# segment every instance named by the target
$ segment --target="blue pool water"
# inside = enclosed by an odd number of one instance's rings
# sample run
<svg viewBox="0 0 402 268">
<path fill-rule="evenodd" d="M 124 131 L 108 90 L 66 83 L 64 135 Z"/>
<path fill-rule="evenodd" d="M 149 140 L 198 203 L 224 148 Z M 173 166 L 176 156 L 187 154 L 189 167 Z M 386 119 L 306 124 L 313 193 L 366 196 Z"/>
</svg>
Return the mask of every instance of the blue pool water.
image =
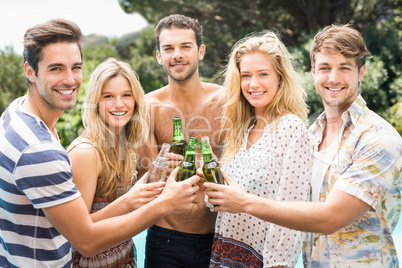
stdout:
<svg viewBox="0 0 402 268">
<path fill-rule="evenodd" d="M 137 250 L 137 268 L 142 268 L 144 267 L 145 245 L 146 231 L 143 231 L 143 232 L 134 237 L 133 239 L 135 243 Z M 400 220 L 393 234 L 394 242 L 395 242 L 398 255 L 398 256 L 401 262 L 402 260 L 402 220 Z M 296 268 L 303 268 L 301 257 L 299 257 L 299 259 L 295 267 Z"/>
</svg>

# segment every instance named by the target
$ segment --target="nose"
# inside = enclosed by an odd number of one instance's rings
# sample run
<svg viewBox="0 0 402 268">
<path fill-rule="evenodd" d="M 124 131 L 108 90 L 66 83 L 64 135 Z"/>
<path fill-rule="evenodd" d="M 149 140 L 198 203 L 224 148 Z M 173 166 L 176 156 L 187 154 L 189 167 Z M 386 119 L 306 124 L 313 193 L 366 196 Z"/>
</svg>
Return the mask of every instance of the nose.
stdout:
<svg viewBox="0 0 402 268">
<path fill-rule="evenodd" d="M 114 107 L 122 107 L 123 105 L 123 101 L 121 97 L 119 96 L 115 98 L 113 104 Z"/>
<path fill-rule="evenodd" d="M 183 56 L 181 52 L 180 48 L 175 48 L 173 57 L 175 60 L 179 60 L 183 58 Z"/>
<path fill-rule="evenodd" d="M 258 77 L 254 76 L 252 76 L 250 80 L 249 88 L 250 87 L 252 89 L 257 89 L 259 85 L 259 82 Z"/>
<path fill-rule="evenodd" d="M 335 68 L 331 70 L 329 74 L 328 79 L 330 83 L 337 83 L 338 81 L 339 75 L 338 77 L 338 72 Z"/>
<path fill-rule="evenodd" d="M 74 74 L 73 73 L 71 70 L 66 70 L 65 75 L 63 78 L 63 84 L 68 86 L 72 86 L 76 83 Z"/>
</svg>

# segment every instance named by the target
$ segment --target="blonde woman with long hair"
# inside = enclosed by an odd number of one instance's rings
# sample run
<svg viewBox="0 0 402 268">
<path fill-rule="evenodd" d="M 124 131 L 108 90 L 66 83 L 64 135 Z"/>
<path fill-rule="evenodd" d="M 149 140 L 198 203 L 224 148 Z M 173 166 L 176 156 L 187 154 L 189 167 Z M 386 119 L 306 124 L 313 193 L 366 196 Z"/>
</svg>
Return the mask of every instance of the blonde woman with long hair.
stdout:
<svg viewBox="0 0 402 268">
<path fill-rule="evenodd" d="M 258 199 L 293 200 L 309 200 L 309 181 L 311 161 L 308 133 L 304 122 L 307 116 L 307 108 L 304 100 L 305 92 L 292 65 L 291 57 L 286 48 L 274 32 L 265 32 L 248 36 L 241 40 L 234 46 L 225 71 L 225 86 L 227 90 L 227 102 L 224 108 L 224 118 L 222 130 L 226 132 L 222 162 L 227 185 L 219 185 L 211 183 L 204 183 L 204 187 L 216 191 L 206 191 L 210 204 L 218 205 L 213 209 L 218 212 L 211 258 L 210 267 L 233 267 L 239 265 L 243 267 L 294 267 L 301 250 L 302 242 L 304 237 L 302 232 L 289 229 L 264 221 L 250 215 L 248 211 L 242 210 L 247 202 L 258 202 Z"/>
<path fill-rule="evenodd" d="M 147 116 L 142 87 L 135 73 L 128 64 L 114 59 L 110 58 L 99 65 L 92 74 L 86 88 L 82 117 L 85 130 L 68 148 L 73 170 L 73 180 L 80 191 L 94 222 L 104 219 L 128 213 L 148 203 L 161 193 L 164 182 L 148 184 L 144 184 L 144 176 L 135 185 L 137 164 L 137 149 L 146 141 L 142 140 L 142 133 L 147 131 Z M 130 239 L 112 248 L 92 257 L 84 257 L 77 251 L 73 251 L 73 267 L 135 267 L 135 247 L 133 241 Z"/>
</svg>

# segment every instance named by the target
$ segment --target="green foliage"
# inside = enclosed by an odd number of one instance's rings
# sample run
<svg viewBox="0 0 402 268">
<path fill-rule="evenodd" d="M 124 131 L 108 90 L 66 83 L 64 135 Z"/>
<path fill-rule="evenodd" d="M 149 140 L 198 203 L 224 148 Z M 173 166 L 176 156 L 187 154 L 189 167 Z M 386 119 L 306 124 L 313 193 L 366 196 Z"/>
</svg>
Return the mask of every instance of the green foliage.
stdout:
<svg viewBox="0 0 402 268">
<path fill-rule="evenodd" d="M 390 122 L 395 128 L 399 133 L 402 137 L 402 100 L 391 107 L 389 113 L 390 117 L 389 120 Z"/>
<path fill-rule="evenodd" d="M 13 48 L 7 47 L 4 51 L 0 50 L 0 116 L 11 102 L 15 99 L 25 94 L 27 90 L 26 79 L 23 70 L 23 65 L 24 61 L 22 56 L 15 54 Z"/>
<path fill-rule="evenodd" d="M 146 93 L 167 85 L 167 76 L 155 58 L 156 50 L 153 30 L 158 20 L 169 14 L 178 13 L 197 18 L 203 26 L 206 54 L 199 66 L 202 81 L 220 83 L 222 82 L 221 74 L 231 48 L 235 42 L 249 33 L 266 29 L 275 30 L 288 47 L 294 59 L 295 68 L 301 76 L 308 95 L 307 102 L 310 111 L 309 118 L 310 124 L 323 109 L 322 102 L 315 89 L 311 73 L 309 53 L 311 41 L 315 33 L 321 28 L 332 23 L 350 23 L 356 28 L 361 31 L 373 58 L 368 61 L 366 73 L 360 87 L 361 93 L 368 103 L 369 108 L 379 113 L 393 124 L 401 134 L 402 62 L 402 0 L 319 0 L 297 1 L 270 0 L 246 1 L 216 0 L 207 1 L 176 0 L 118 0 L 119 4 L 129 13 L 138 12 L 150 22 L 150 26 L 140 32 L 129 33 L 120 38 L 110 39 L 104 36 L 94 34 L 86 36 L 83 48 L 83 81 L 76 106 L 73 110 L 65 112 L 56 125 L 62 144 L 66 147 L 78 136 L 83 129 L 81 118 L 81 110 L 86 85 L 92 72 L 101 62 L 110 57 L 125 61 L 131 65 L 137 74 Z M 0 52 L 0 114 L 13 99 L 24 94 L 26 90 L 26 81 L 23 71 L 23 56 L 16 55 L 10 47 Z"/>
<path fill-rule="evenodd" d="M 361 94 L 367 103 L 367 106 L 378 113 L 384 112 L 389 106 L 389 102 L 386 91 L 382 90 L 386 83 L 388 79 L 388 72 L 383 63 L 379 57 L 374 56 L 373 58 L 369 60 L 366 64 L 366 70 L 362 81 L 359 88 Z"/>
</svg>

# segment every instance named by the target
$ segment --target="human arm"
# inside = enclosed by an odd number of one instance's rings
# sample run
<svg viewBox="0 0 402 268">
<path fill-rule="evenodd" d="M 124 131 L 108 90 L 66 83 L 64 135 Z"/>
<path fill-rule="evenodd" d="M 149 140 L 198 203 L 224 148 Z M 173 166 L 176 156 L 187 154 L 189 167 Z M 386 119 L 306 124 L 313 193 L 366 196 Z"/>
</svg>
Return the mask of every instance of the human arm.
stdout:
<svg viewBox="0 0 402 268">
<path fill-rule="evenodd" d="M 359 142 L 352 142 L 358 146 L 343 146 L 344 154 L 342 158 L 335 162 L 337 167 L 333 166 L 333 171 L 329 177 L 336 182 L 328 194 L 324 202 L 311 203 L 297 202 L 278 202 L 271 200 L 262 200 L 251 197 L 244 198 L 237 209 L 251 214 L 262 219 L 287 227 L 305 231 L 330 234 L 351 223 L 362 216 L 369 210 L 375 209 L 381 206 L 383 198 L 394 184 L 400 170 L 400 136 L 399 141 L 389 137 L 384 137 L 377 134 L 367 135 L 359 135 Z M 206 192 L 210 196 L 214 196 L 217 192 Z M 214 188 L 205 182 L 204 187 Z M 210 198 L 210 204 L 217 201 Z M 266 209 L 260 211 L 261 206 Z M 220 211 L 221 207 L 215 210 Z"/>
<path fill-rule="evenodd" d="M 72 163 L 73 177 L 73 181 L 81 193 L 82 198 L 86 205 L 89 213 L 90 213 L 93 202 L 99 177 L 102 171 L 102 163 L 98 152 L 91 143 L 84 142 L 77 145 L 70 149 L 68 153 Z M 125 194 L 121 196 L 102 209 L 90 214 L 92 221 L 96 222 L 100 220 L 116 216 L 122 215 L 138 208 L 156 198 L 161 192 L 165 182 L 160 182 L 148 184 L 144 184 L 144 176 Z"/>
<path fill-rule="evenodd" d="M 200 187 L 194 186 L 200 177 L 194 176 L 183 182 L 176 182 L 175 179 L 178 170 L 174 170 L 169 178 L 163 191 L 159 197 L 138 209 L 128 214 L 117 217 L 110 218 L 93 223 L 88 214 L 84 201 L 80 198 L 74 200 L 60 205 L 43 209 L 46 215 L 57 230 L 68 239 L 71 244 L 84 256 L 91 256 L 105 250 L 134 236 L 149 227 L 162 217 L 172 213 L 182 213 L 190 210 L 194 206 L 195 194 Z"/>
<path fill-rule="evenodd" d="M 219 206 L 213 209 L 217 212 L 242 213 L 247 213 L 263 220 L 277 224 L 285 227 L 307 232 L 313 232 L 330 234 L 350 223 L 370 209 L 366 203 L 338 189 L 333 189 L 325 202 L 314 202 L 280 201 L 272 200 L 247 193 L 229 178 L 225 172 L 222 173 L 227 185 L 221 185 L 213 183 L 204 182 L 204 187 L 215 191 L 205 191 L 209 198 L 209 203 Z"/>
</svg>

